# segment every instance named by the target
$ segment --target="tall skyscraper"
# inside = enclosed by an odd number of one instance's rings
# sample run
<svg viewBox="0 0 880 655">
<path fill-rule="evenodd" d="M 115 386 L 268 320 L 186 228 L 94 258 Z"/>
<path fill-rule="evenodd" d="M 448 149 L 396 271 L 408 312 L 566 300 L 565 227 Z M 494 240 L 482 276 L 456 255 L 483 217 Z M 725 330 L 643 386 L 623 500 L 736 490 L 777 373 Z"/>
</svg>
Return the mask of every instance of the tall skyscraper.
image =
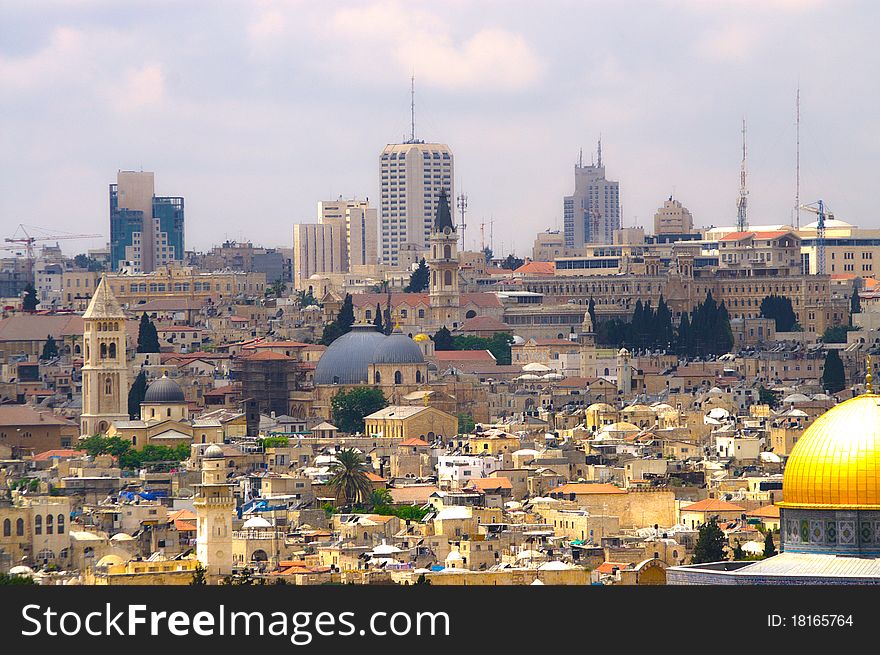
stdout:
<svg viewBox="0 0 880 655">
<path fill-rule="evenodd" d="M 422 250 L 427 249 L 441 189 L 445 190 L 448 198 L 454 198 L 454 164 L 452 152 L 446 144 L 426 143 L 413 138 L 407 143 L 386 145 L 380 156 L 381 222 L 381 258 L 383 263 L 393 266 L 400 265 L 399 251 L 403 245 L 413 245 Z"/>
<path fill-rule="evenodd" d="M 341 199 L 333 201 L 320 201 L 318 207 L 318 221 L 322 224 L 336 225 L 342 237 L 338 245 L 339 257 L 344 270 L 352 271 L 354 267 L 374 265 L 378 262 L 377 243 L 378 236 L 377 213 L 375 208 L 370 208 L 368 200 Z"/>
<path fill-rule="evenodd" d="M 126 262 L 130 263 L 136 272 L 148 273 L 171 261 L 184 259 L 184 197 L 160 197 L 155 195 L 154 172 L 118 171 L 117 183 L 109 186 L 110 215 L 111 263 L 115 271 Z"/>
<path fill-rule="evenodd" d="M 294 287 L 299 290 L 304 290 L 308 288 L 308 278 L 315 273 L 336 273 L 345 271 L 340 257 L 341 249 L 340 244 L 344 238 L 339 226 L 331 223 L 293 224 L 293 279 Z"/>
<path fill-rule="evenodd" d="M 563 218 L 565 246 L 577 248 L 587 243 L 609 244 L 613 242 L 613 234 L 620 226 L 619 183 L 605 179 L 605 168 L 602 163 L 601 140 L 598 146 L 598 158 L 596 163 L 584 166 L 581 155 L 575 167 L 575 190 L 573 195 L 564 197 L 564 214 Z"/>
</svg>

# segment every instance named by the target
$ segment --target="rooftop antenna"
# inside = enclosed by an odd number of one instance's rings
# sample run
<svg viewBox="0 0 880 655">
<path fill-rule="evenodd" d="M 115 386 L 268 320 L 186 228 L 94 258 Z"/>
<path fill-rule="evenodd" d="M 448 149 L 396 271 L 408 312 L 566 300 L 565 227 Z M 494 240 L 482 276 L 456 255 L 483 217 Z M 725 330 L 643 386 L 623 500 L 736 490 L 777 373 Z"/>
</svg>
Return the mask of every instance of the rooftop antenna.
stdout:
<svg viewBox="0 0 880 655">
<path fill-rule="evenodd" d="M 795 207 L 796 229 L 799 229 L 800 205 L 799 197 L 800 185 L 799 147 L 800 139 L 799 140 L 800 118 L 800 104 L 799 99 L 800 95 L 799 82 L 798 84 L 796 98 L 796 200 Z"/>
<path fill-rule="evenodd" d="M 457 204 L 461 217 L 461 224 L 460 222 L 462 245 L 462 251 L 466 250 L 465 234 L 466 224 L 465 220 L 468 201 L 467 195 L 462 192 L 457 199 Z"/>
<path fill-rule="evenodd" d="M 414 91 L 414 74 L 411 77 L 411 128 L 410 143 L 415 143 L 415 114 Z"/>
<path fill-rule="evenodd" d="M 583 167 L 583 151 L 582 146 L 579 150 L 578 165 L 578 167 Z"/>
<path fill-rule="evenodd" d="M 602 146 L 601 133 L 598 140 L 597 157 L 597 167 L 601 167 L 602 165 Z"/>
<path fill-rule="evenodd" d="M 742 128 L 742 151 L 741 174 L 741 182 L 739 196 L 737 203 L 737 231 L 744 232 L 748 229 L 747 208 L 747 194 L 748 196 L 747 183 L 746 158 L 747 157 L 746 144 L 746 121 L 743 117 Z"/>
</svg>

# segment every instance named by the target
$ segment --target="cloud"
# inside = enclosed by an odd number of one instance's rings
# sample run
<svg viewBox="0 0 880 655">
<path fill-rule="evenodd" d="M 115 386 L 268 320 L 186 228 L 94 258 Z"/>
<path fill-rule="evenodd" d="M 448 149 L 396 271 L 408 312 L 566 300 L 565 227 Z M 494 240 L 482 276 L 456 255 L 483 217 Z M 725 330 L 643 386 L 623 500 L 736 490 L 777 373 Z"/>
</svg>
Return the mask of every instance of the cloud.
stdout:
<svg viewBox="0 0 880 655">
<path fill-rule="evenodd" d="M 749 60 L 760 46 L 763 34 L 756 26 L 741 24 L 730 24 L 723 27 L 706 31 L 698 40 L 695 47 L 698 54 L 717 60 L 729 62 L 743 62 Z"/>
<path fill-rule="evenodd" d="M 463 36 L 455 35 L 451 26 L 438 15 L 420 10 L 404 10 L 398 3 L 384 3 L 366 7 L 337 10 L 331 21 L 331 28 L 348 48 L 342 64 L 350 75 L 351 64 L 364 68 L 364 54 L 374 61 L 366 67 L 369 74 L 377 79 L 389 79 L 388 63 L 395 67 L 399 74 L 416 74 L 419 80 L 449 90 L 487 90 L 515 91 L 529 88 L 541 77 L 544 65 L 524 36 L 511 30 L 489 26 Z"/>
<path fill-rule="evenodd" d="M 53 82 L 79 73 L 76 61 L 82 57 L 84 49 L 84 37 L 80 31 L 67 27 L 57 27 L 51 31 L 47 46 L 30 55 L 21 57 L 0 57 L 0 86 L 21 91 L 42 88 Z"/>
<path fill-rule="evenodd" d="M 161 65 L 154 63 L 147 63 L 140 67 L 128 69 L 125 73 L 124 83 L 121 89 L 113 94 L 113 104 L 117 111 L 123 112 L 161 106 L 165 98 L 165 76 Z"/>
</svg>

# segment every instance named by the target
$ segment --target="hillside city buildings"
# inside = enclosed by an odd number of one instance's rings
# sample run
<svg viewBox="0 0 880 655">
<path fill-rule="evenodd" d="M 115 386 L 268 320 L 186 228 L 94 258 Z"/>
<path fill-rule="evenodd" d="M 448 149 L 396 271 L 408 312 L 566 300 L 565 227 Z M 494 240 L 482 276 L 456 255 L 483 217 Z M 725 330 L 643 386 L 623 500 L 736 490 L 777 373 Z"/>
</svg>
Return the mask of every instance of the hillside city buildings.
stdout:
<svg viewBox="0 0 880 655">
<path fill-rule="evenodd" d="M 879 579 L 873 527 L 876 401 L 871 360 L 880 342 L 880 289 L 872 263 L 880 260 L 880 231 L 828 219 L 822 244 L 815 223 L 799 228 L 784 224 L 704 227 L 677 197 L 661 202 L 652 230 L 620 226 L 618 184 L 605 178 L 603 163 L 576 166 L 576 192 L 566 200 L 565 230 L 540 232 L 522 263 L 463 249 L 454 213 L 453 160 L 449 146 L 413 140 L 385 147 L 380 157 L 379 199 L 318 200 L 316 223 L 295 223 L 286 245 L 227 241 L 206 252 L 183 252 L 181 201 L 179 243 L 171 203 L 155 196 L 152 173 L 120 173 L 111 193 L 111 245 L 72 259 L 56 247 L 45 247 L 30 267 L 12 262 L 6 269 L 34 277 L 36 310 L 27 309 L 12 277 L 0 317 L 0 489 L 0 571 L 46 584 L 189 584 L 202 573 L 210 585 L 245 580 L 299 584 L 531 584 L 876 583 Z M 718 561 L 698 561 L 699 528 L 715 521 L 724 542 Z M 347 497 L 331 480 L 353 458 L 362 490 Z M 826 273 L 817 272 L 818 248 L 825 248 Z M 847 466 L 827 464 L 846 454 Z M 351 396 L 373 399 L 353 406 Z"/>
</svg>

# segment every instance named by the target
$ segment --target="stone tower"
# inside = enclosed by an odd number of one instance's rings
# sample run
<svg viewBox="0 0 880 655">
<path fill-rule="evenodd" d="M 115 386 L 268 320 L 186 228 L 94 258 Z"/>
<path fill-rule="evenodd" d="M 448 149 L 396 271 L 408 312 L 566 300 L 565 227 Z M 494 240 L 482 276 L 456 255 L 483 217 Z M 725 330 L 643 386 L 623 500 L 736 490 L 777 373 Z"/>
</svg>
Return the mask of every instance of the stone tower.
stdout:
<svg viewBox="0 0 880 655">
<path fill-rule="evenodd" d="M 125 314 L 112 292 L 106 279 L 102 278 L 83 316 L 84 324 L 84 363 L 82 369 L 82 383 L 83 409 L 81 417 L 81 434 L 86 435 L 105 433 L 113 421 L 124 421 L 130 418 L 127 410 L 128 382 L 129 371 L 126 359 L 126 345 Z"/>
<path fill-rule="evenodd" d="M 215 444 L 206 449 L 202 458 L 202 482 L 198 487 L 198 495 L 193 502 L 197 517 L 197 540 L 196 553 L 198 561 L 205 567 L 208 578 L 214 580 L 232 573 L 233 556 L 232 549 L 232 524 L 236 503 L 230 486 L 226 481 L 227 471 L 225 459 L 221 448 Z"/>
<path fill-rule="evenodd" d="M 618 351 L 617 358 L 617 388 L 620 395 L 621 393 L 624 401 L 632 391 L 632 368 L 630 362 L 630 353 L 626 348 L 622 348 Z"/>
<path fill-rule="evenodd" d="M 437 210 L 429 241 L 430 257 L 428 264 L 430 271 L 429 298 L 432 322 L 438 326 L 445 326 L 450 330 L 458 327 L 460 318 L 459 263 L 457 249 L 458 237 L 456 228 L 452 221 L 446 190 L 441 189 Z"/>
<path fill-rule="evenodd" d="M 578 340 L 581 346 L 580 353 L 579 373 L 581 377 L 595 377 L 597 374 L 596 362 L 597 358 L 597 353 L 593 323 L 589 310 L 585 314 Z"/>
</svg>

